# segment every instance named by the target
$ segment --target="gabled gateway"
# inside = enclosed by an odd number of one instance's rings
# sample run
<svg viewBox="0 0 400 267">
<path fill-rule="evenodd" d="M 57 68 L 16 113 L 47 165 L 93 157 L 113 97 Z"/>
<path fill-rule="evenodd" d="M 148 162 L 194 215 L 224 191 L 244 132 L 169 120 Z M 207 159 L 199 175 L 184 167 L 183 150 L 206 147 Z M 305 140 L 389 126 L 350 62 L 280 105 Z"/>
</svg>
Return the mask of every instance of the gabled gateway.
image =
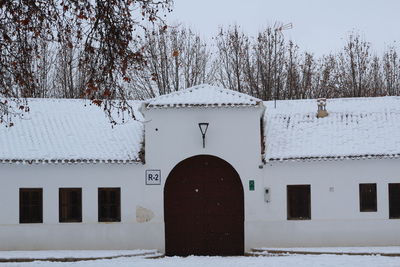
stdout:
<svg viewBox="0 0 400 267">
<path fill-rule="evenodd" d="M 200 85 L 145 101 L 131 101 L 137 121 L 124 119 L 126 123 L 112 127 L 101 109 L 84 100 L 58 99 L 29 99 L 30 112 L 22 119 L 16 117 L 12 128 L 0 127 L 0 239 L 0 250 L 57 249 L 124 249 L 155 248 L 169 255 L 239 255 L 255 247 L 344 246 L 361 246 L 400 245 L 400 118 L 400 97 L 392 97 L 277 101 L 276 109 L 273 102 L 265 102 L 242 93 L 208 85 Z M 325 116 L 316 116 L 322 102 Z"/>
</svg>

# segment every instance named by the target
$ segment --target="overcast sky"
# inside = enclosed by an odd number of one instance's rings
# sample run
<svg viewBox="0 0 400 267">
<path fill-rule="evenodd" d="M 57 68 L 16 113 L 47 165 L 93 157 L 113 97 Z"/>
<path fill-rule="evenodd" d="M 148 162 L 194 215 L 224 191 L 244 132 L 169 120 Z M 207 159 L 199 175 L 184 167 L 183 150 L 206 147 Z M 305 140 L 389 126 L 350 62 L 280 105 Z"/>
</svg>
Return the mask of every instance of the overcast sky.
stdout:
<svg viewBox="0 0 400 267">
<path fill-rule="evenodd" d="M 400 46 L 400 0 L 274 0 L 175 0 L 174 11 L 168 15 L 168 23 L 181 22 L 185 25 L 190 26 L 206 38 L 210 38 L 216 34 L 219 26 L 224 25 L 237 24 L 241 26 L 244 31 L 253 34 L 268 25 L 274 25 L 275 21 L 286 23 L 293 22 L 293 29 L 284 32 L 285 36 L 295 41 L 302 49 L 319 55 L 339 50 L 344 45 L 344 39 L 349 32 L 355 29 L 368 41 L 370 41 L 374 49 L 379 53 L 389 44 L 397 41 L 396 45 Z"/>
</svg>

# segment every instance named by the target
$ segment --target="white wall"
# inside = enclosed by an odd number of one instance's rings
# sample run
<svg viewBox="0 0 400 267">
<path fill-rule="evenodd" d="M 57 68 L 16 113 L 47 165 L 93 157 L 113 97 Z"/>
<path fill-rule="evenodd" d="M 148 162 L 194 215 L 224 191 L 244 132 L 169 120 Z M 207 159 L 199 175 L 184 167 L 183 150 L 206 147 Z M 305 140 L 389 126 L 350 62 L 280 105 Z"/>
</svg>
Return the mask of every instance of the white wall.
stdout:
<svg viewBox="0 0 400 267">
<path fill-rule="evenodd" d="M 247 220 L 247 234 L 249 238 L 249 247 L 276 246 L 280 247 L 301 246 L 367 246 L 400 245 L 400 219 L 389 219 L 388 188 L 388 183 L 400 183 L 400 163 L 398 159 L 367 159 L 359 160 L 320 161 L 302 162 L 279 162 L 269 163 L 265 166 L 264 187 L 271 187 L 271 203 L 262 202 L 263 192 L 255 192 L 258 196 L 258 209 L 250 214 L 251 219 Z M 293 184 L 311 184 L 311 220 L 298 221 L 294 220 L 287 220 L 286 186 Z M 359 207 L 359 183 L 377 183 L 377 212 L 360 212 Z M 333 187 L 334 191 L 330 193 L 330 187 Z"/>
<path fill-rule="evenodd" d="M 260 126 L 261 107 L 238 107 L 234 108 L 207 108 L 169 109 L 151 109 L 143 111 L 146 119 L 145 128 L 146 143 L 145 147 L 146 155 L 146 165 L 150 167 L 159 168 L 160 166 L 168 171 L 181 161 L 192 156 L 202 154 L 208 154 L 217 156 L 227 161 L 243 174 L 247 177 L 246 168 L 256 169 L 261 163 Z M 202 138 L 198 123 L 207 121 L 209 125 L 206 137 L 206 147 L 202 148 Z M 252 177 L 254 171 L 250 170 Z"/>
<path fill-rule="evenodd" d="M 144 182 L 144 173 L 145 167 L 141 164 L 34 164 L 30 165 L 0 164 L 0 171 L 1 184 L 0 189 L 0 208 L 2 216 L 0 218 L 0 250 L 37 249 L 116 249 L 139 248 L 158 248 L 163 241 L 163 226 L 159 212 L 151 222 L 141 223 L 136 223 L 136 209 L 137 205 L 145 207 L 150 198 L 145 197 Z M 43 188 L 43 224 L 19 224 L 19 188 L 34 188 L 36 187 Z M 82 223 L 59 223 L 58 202 L 59 187 L 82 187 Z M 98 198 L 97 193 L 98 187 L 121 187 L 121 222 L 109 223 L 98 223 Z"/>
<path fill-rule="evenodd" d="M 19 249 L 119 249 L 152 248 L 164 250 L 163 190 L 166 179 L 173 167 L 181 161 L 193 155 L 206 154 L 216 155 L 233 165 L 241 177 L 245 189 L 249 179 L 263 180 L 258 167 L 261 163 L 260 132 L 260 123 L 261 107 L 249 107 L 245 108 L 171 109 L 152 109 L 145 112 L 146 119 L 145 152 L 146 164 L 34 164 L 30 165 L 16 164 L 0 164 L 0 209 L 2 213 L 0 220 L 0 240 L 8 240 L 8 242 L 0 242 L 0 250 Z M 32 187 L 43 188 L 43 224 L 19 224 L 19 188 L 30 188 Z M 59 187 L 82 187 L 82 223 L 58 223 L 58 191 Z M 97 223 L 97 191 L 98 187 L 121 187 L 121 222 L 109 223 Z M 162 181 L 161 185 L 145 185 L 145 169 L 161 169 Z M 136 220 L 136 209 L 139 205 L 155 215 L 150 221 L 141 223 Z M 210 122 L 206 138 L 206 148 L 203 149 L 200 130 L 198 126 L 199 122 Z M 245 200 L 249 192 L 245 190 Z"/>
<path fill-rule="evenodd" d="M 181 161 L 194 155 L 207 154 L 218 156 L 231 164 L 241 176 L 245 197 L 245 250 L 255 247 L 270 246 L 288 247 L 293 246 L 305 246 L 400 245 L 400 220 L 388 220 L 388 183 L 400 182 L 400 165 L 398 159 L 382 159 L 267 163 L 262 169 L 259 123 L 261 108 L 225 108 L 157 109 L 145 110 L 146 122 L 145 164 L 35 164 L 31 165 L 0 163 L 0 241 L 0 250 L 19 249 L 119 249 L 154 248 L 164 251 L 163 189 L 167 177 L 172 168 Z M 286 188 L 287 184 L 311 184 L 311 220 L 301 221 L 288 221 L 286 211 Z M 43 187 L 43 224 L 19 224 L 19 191 L 21 187 Z M 82 187 L 83 223 L 58 223 L 58 191 L 59 187 Z M 121 187 L 121 222 L 111 223 L 97 223 L 97 187 Z M 359 212 L 359 183 L 377 183 L 378 212 Z M 145 169 L 160 169 L 162 173 L 162 185 L 145 185 Z M 139 223 L 136 218 L 136 210 L 139 205 L 155 215 L 150 221 Z M 210 122 L 206 138 L 206 148 L 203 147 L 198 122 Z M 264 202 L 264 187 L 271 188 L 271 203 Z M 249 191 L 248 180 L 255 180 L 255 191 Z M 329 187 L 334 187 L 334 192 L 330 192 Z"/>
<path fill-rule="evenodd" d="M 154 196 L 158 196 L 157 201 L 160 205 L 155 209 L 163 212 L 163 187 L 168 174 L 176 164 L 189 157 L 201 154 L 207 154 L 219 157 L 231 164 L 240 175 L 244 189 L 245 207 L 245 221 L 250 220 L 262 203 L 257 203 L 257 195 L 248 190 L 249 180 L 255 180 L 256 186 L 263 182 L 263 171 L 258 167 L 262 165 L 261 148 L 260 118 L 263 111 L 262 107 L 216 108 L 199 108 L 185 109 L 151 109 L 143 111 L 147 122 L 145 126 L 146 145 L 146 164 L 148 169 L 162 169 L 164 174 L 161 187 L 152 187 L 148 189 Z M 203 149 L 201 134 L 198 123 L 207 121 L 209 125 L 206 137 L 206 145 Z M 251 248 L 246 245 L 251 243 L 245 229 L 245 249 Z"/>
</svg>

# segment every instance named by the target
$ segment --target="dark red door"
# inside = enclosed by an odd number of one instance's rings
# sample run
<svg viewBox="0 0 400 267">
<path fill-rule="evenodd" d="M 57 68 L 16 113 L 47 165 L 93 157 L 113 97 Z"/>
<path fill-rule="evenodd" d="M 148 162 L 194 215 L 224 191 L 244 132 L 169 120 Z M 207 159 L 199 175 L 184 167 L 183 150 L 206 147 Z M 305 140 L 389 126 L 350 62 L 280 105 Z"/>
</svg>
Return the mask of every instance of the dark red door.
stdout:
<svg viewBox="0 0 400 267">
<path fill-rule="evenodd" d="M 166 251 L 167 256 L 177 255 L 181 256 L 194 255 L 243 255 L 244 251 L 244 199 L 242 183 L 238 174 L 230 164 L 217 157 L 206 155 L 199 155 L 187 159 L 181 162 L 172 170 L 167 179 L 164 189 L 164 207 Z"/>
</svg>

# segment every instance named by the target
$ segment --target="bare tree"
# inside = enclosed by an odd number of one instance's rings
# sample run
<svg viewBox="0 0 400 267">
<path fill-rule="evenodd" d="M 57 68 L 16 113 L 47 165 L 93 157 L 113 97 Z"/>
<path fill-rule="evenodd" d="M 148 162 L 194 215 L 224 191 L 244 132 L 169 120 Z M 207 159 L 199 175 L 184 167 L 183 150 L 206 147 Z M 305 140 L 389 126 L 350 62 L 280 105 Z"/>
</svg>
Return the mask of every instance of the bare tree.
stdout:
<svg viewBox="0 0 400 267">
<path fill-rule="evenodd" d="M 315 85 L 313 86 L 315 89 L 312 96 L 316 98 L 325 97 L 325 98 L 337 96 L 338 91 L 340 91 L 340 81 L 338 73 L 337 62 L 335 55 L 330 54 L 330 55 L 325 56 L 320 59 L 318 65 L 319 70 L 317 74 L 317 78 L 315 80 Z"/>
<path fill-rule="evenodd" d="M 383 63 L 384 77 L 386 89 L 388 94 L 391 95 L 397 95 L 400 93 L 399 88 L 400 90 L 400 59 L 396 50 L 394 46 L 390 46 L 384 53 L 383 58 Z"/>
<path fill-rule="evenodd" d="M 110 96 L 115 96 L 124 101 L 126 96 L 121 80 L 126 81 L 126 71 L 132 66 L 139 64 L 143 61 L 142 51 L 138 47 L 139 34 L 135 30 L 146 27 L 142 20 L 153 22 L 158 19 L 159 10 L 170 10 L 171 0 L 137 0 L 133 1 L 119 0 L 96 0 L 92 1 L 76 0 L 46 0 L 26 1 L 10 0 L 0 2 L 0 80 L 4 81 L 0 93 L 0 97 L 29 97 L 38 95 L 40 91 L 39 81 L 35 77 L 35 70 L 32 66 L 33 59 L 41 55 L 40 43 L 44 41 L 70 46 L 81 46 L 84 52 L 80 58 L 80 64 L 91 67 L 87 70 L 90 78 L 85 86 L 85 96 L 93 100 L 97 104 L 101 105 L 103 100 L 110 100 Z M 111 103 L 104 103 L 104 108 L 109 111 Z"/>
<path fill-rule="evenodd" d="M 155 28 L 151 31 L 147 31 L 143 40 L 142 45 L 144 61 L 139 67 L 130 69 L 127 76 L 132 80 L 130 88 L 134 98 L 143 99 L 168 93 L 203 83 L 212 83 L 211 67 L 211 54 L 207 47 L 206 43 L 202 41 L 199 35 L 194 33 L 189 29 L 178 27 L 173 27 L 168 30 L 164 27 Z"/>
<path fill-rule="evenodd" d="M 339 55 L 342 72 L 342 74 L 345 78 L 347 87 L 353 89 L 347 96 L 352 96 L 359 97 L 365 94 L 367 90 L 368 84 L 368 80 L 367 78 L 370 61 L 370 52 L 369 54 L 370 47 L 369 43 L 361 39 L 360 35 L 356 34 L 350 34 L 348 38 L 347 42 L 344 48 L 344 52 Z"/>
<path fill-rule="evenodd" d="M 76 52 L 74 47 L 64 46 L 60 46 L 57 52 L 56 71 L 56 75 L 54 84 L 54 88 L 58 88 L 57 96 L 65 98 L 78 98 L 75 81 L 76 75 Z"/>
<path fill-rule="evenodd" d="M 276 27 L 267 27 L 254 37 L 247 35 L 236 25 L 225 29 L 221 28 L 211 44 L 201 39 L 199 34 L 181 26 L 167 27 L 164 22 L 153 23 L 158 17 L 159 10 L 169 10 L 172 0 L 148 1 L 103 0 L 85 1 L 81 0 L 21 1 L 0 1 L 0 117 L 0 121 L 10 125 L 11 117 L 29 109 L 24 98 L 37 97 L 85 98 L 102 107 L 112 120 L 111 111 L 114 107 L 133 112 L 126 99 L 146 99 L 203 83 L 217 84 L 227 88 L 250 94 L 264 100 L 328 97 L 341 97 L 393 95 L 400 95 L 400 60 L 396 46 L 389 46 L 382 57 L 370 55 L 370 44 L 355 33 L 349 35 L 342 51 L 318 57 L 307 51 L 302 51 L 292 40 L 286 40 Z M 141 19 L 150 21 L 150 25 L 141 23 Z"/>
<path fill-rule="evenodd" d="M 253 44 L 254 54 L 254 63 L 256 67 L 257 75 L 257 81 L 259 94 L 258 97 L 264 100 L 268 100 L 281 97 L 281 90 L 284 86 L 285 80 L 284 68 L 285 62 L 285 56 L 286 50 L 284 38 L 279 32 L 270 27 L 268 27 L 259 33 L 254 45 Z"/>
<path fill-rule="evenodd" d="M 283 96 L 286 99 L 300 98 L 299 92 L 301 91 L 300 86 L 301 86 L 300 81 L 299 67 L 298 50 L 298 46 L 291 41 L 289 41 L 287 52 L 287 58 L 285 63 L 286 71 L 286 85 L 284 89 Z"/>
<path fill-rule="evenodd" d="M 219 67 L 218 70 L 217 81 L 224 87 L 241 92 L 248 92 L 248 87 L 242 81 L 245 80 L 245 76 L 244 72 L 246 64 L 244 57 L 248 53 L 250 43 L 248 37 L 244 33 L 240 31 L 239 27 L 236 25 L 225 30 L 222 27 L 216 39 L 217 55 L 216 61 Z"/>
<path fill-rule="evenodd" d="M 299 91 L 297 95 L 295 97 L 300 99 L 311 98 L 314 96 L 315 85 L 316 73 L 316 68 L 317 68 L 314 57 L 312 54 L 305 52 L 303 55 L 303 59 L 301 64 L 300 65 L 300 80 Z"/>
<path fill-rule="evenodd" d="M 382 69 L 381 59 L 377 56 L 372 57 L 371 65 L 369 71 L 369 89 L 366 95 L 374 97 L 387 95 L 387 89 L 384 84 Z"/>
</svg>

